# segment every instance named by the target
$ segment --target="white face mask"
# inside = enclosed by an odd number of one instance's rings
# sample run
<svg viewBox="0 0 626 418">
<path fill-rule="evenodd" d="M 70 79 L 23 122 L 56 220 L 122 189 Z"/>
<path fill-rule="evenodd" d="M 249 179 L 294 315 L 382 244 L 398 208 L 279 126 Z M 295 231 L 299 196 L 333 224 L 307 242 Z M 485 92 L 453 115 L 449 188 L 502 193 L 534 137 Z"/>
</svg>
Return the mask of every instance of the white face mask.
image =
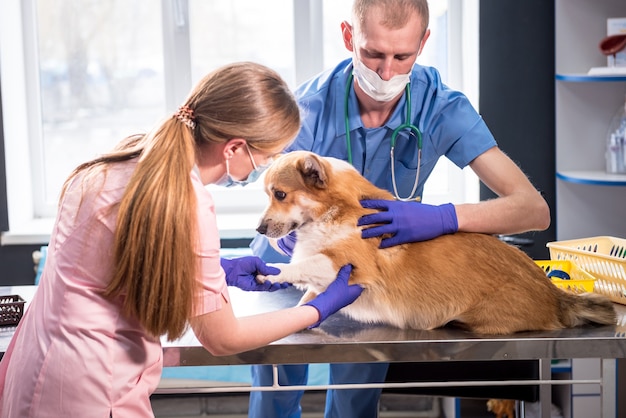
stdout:
<svg viewBox="0 0 626 418">
<path fill-rule="evenodd" d="M 354 56 L 353 61 L 353 73 L 361 90 L 373 99 L 380 102 L 386 102 L 391 100 L 399 95 L 410 81 L 410 71 L 406 74 L 400 74 L 393 77 L 389 81 L 384 80 L 374 71 L 368 68 L 358 59 Z"/>
</svg>

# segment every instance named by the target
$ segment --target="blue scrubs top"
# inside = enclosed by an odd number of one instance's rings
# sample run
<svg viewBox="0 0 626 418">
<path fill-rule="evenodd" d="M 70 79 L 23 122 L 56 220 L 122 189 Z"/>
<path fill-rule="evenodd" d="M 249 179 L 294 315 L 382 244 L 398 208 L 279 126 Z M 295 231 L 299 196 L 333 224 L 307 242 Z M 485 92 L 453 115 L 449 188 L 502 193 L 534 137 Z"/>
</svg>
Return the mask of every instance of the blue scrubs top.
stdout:
<svg viewBox="0 0 626 418">
<path fill-rule="evenodd" d="M 410 123 L 414 124 L 422 133 L 422 153 L 420 175 L 417 193 L 421 197 L 424 184 L 441 156 L 445 156 L 460 168 L 464 168 L 475 158 L 496 145 L 496 141 L 481 117 L 473 107 L 465 95 L 444 85 L 436 68 L 415 65 L 412 70 L 410 83 L 411 105 Z M 285 151 L 308 150 L 320 155 L 348 160 L 345 120 L 345 100 L 346 84 L 352 71 L 352 58 L 340 62 L 335 68 L 326 71 L 300 86 L 295 93 L 302 110 L 302 127 L 296 139 Z M 359 106 L 353 87 L 349 90 L 348 113 L 353 166 L 376 186 L 393 192 L 391 177 L 390 156 L 391 137 L 394 129 L 406 122 L 406 92 L 402 97 L 388 121 L 381 127 L 365 128 L 360 117 Z M 401 197 L 409 196 L 413 187 L 417 170 L 417 145 L 415 136 L 407 129 L 403 129 L 397 136 L 395 152 L 395 170 L 398 192 Z M 268 261 L 285 261 L 270 247 L 265 238 L 261 239 L 257 236 L 251 245 L 253 252 Z"/>
</svg>

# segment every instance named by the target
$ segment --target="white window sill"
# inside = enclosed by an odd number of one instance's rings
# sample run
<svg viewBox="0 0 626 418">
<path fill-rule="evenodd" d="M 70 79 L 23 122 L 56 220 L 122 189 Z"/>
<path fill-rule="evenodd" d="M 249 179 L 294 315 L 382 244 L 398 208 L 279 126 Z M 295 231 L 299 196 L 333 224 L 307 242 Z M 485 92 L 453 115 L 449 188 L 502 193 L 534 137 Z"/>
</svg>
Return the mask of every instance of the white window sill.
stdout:
<svg viewBox="0 0 626 418">
<path fill-rule="evenodd" d="M 54 218 L 42 218 L 31 220 L 13 228 L 9 231 L 2 232 L 0 236 L 0 243 L 2 246 L 9 245 L 46 245 L 49 241 L 54 221 Z"/>
<path fill-rule="evenodd" d="M 0 235 L 0 245 L 44 245 L 48 244 L 55 219 L 49 218 L 42 219 L 34 219 L 22 225 L 5 232 Z M 259 218 L 259 213 L 249 214 L 243 214 L 217 214 L 218 227 L 221 239 L 250 239 L 255 236 Z"/>
</svg>

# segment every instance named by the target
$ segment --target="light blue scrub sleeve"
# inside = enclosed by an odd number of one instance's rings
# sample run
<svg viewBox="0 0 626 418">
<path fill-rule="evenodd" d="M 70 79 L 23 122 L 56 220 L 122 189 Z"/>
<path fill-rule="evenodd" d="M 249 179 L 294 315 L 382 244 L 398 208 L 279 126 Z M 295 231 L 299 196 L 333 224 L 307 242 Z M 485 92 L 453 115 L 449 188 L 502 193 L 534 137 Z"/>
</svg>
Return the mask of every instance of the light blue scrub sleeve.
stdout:
<svg viewBox="0 0 626 418">
<path fill-rule="evenodd" d="M 253 254 L 259 257 L 267 263 L 289 263 L 290 259 L 289 257 L 276 251 L 271 245 L 268 238 L 261 234 L 257 234 L 253 239 L 249 245 L 251 249 Z"/>
</svg>

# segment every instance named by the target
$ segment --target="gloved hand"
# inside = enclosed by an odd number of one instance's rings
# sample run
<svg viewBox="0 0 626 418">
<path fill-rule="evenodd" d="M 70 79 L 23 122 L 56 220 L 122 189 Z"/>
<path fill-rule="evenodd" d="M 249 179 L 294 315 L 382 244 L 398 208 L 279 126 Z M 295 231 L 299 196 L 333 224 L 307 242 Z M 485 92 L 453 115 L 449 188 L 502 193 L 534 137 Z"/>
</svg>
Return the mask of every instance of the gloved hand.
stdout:
<svg viewBox="0 0 626 418">
<path fill-rule="evenodd" d="M 352 265 L 347 264 L 340 269 L 336 279 L 328 286 L 326 290 L 313 299 L 305 304 L 314 307 L 318 310 L 320 317 L 319 321 L 308 328 L 314 328 L 318 326 L 331 315 L 346 306 L 352 303 L 361 295 L 363 289 L 359 284 L 348 285 L 348 281 L 352 270 Z"/>
<path fill-rule="evenodd" d="M 458 232 L 458 222 L 454 205 L 450 203 L 438 206 L 429 205 L 421 203 L 389 200 L 361 200 L 362 207 L 381 210 L 379 212 L 362 216 L 357 222 L 357 226 L 365 226 L 375 224 L 381 224 L 362 230 L 362 238 L 378 237 L 387 234 L 393 235 L 381 241 L 380 248 L 386 248 L 405 243 L 429 240 L 445 234 Z"/>
<path fill-rule="evenodd" d="M 278 239 L 277 242 L 278 247 L 288 256 L 291 257 L 293 254 L 294 248 L 296 244 L 297 240 L 296 232 L 292 231 L 287 235 Z"/>
<path fill-rule="evenodd" d="M 221 265 L 226 274 L 226 281 L 229 286 L 234 286 L 246 291 L 274 291 L 291 286 L 291 283 L 272 283 L 268 281 L 261 283 L 256 280 L 256 274 L 269 275 L 276 275 L 280 273 L 280 269 L 266 265 L 259 257 L 253 256 L 244 257 L 231 259 L 221 258 Z"/>
</svg>

